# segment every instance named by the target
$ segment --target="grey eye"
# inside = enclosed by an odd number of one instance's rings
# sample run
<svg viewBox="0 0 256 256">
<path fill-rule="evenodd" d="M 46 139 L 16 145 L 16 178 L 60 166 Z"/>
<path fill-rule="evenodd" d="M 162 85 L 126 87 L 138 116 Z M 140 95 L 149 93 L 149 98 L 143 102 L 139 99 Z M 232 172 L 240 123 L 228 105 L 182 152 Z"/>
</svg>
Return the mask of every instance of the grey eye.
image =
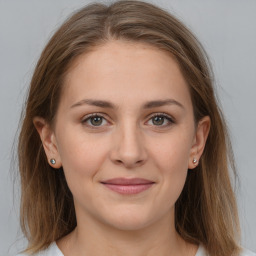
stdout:
<svg viewBox="0 0 256 256">
<path fill-rule="evenodd" d="M 104 116 L 100 114 L 95 113 L 85 116 L 83 120 L 81 121 L 83 125 L 84 125 L 90 128 L 101 128 L 99 127 L 107 126 L 108 124 L 108 122 Z"/>
<path fill-rule="evenodd" d="M 95 117 L 90 117 L 88 121 L 92 124 L 90 125 L 96 126 L 100 126 L 103 122 L 103 118 L 99 116 L 93 116 Z"/>
<path fill-rule="evenodd" d="M 152 118 L 152 123 L 155 125 L 163 125 L 165 121 L 166 117 L 162 116 L 156 116 Z"/>
<path fill-rule="evenodd" d="M 173 119 L 169 116 L 165 114 L 156 114 L 150 118 L 148 122 L 149 125 L 162 127 L 166 127 L 174 123 Z"/>
</svg>

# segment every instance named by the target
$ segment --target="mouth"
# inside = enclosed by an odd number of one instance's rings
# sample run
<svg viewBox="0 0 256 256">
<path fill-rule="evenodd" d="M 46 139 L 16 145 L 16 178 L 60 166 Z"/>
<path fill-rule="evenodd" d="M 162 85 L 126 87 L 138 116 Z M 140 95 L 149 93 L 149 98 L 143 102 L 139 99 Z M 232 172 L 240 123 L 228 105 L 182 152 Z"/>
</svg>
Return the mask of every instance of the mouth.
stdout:
<svg viewBox="0 0 256 256">
<path fill-rule="evenodd" d="M 146 179 L 136 178 L 129 179 L 125 178 L 114 178 L 116 179 L 112 179 L 101 182 L 105 187 L 115 192 L 126 195 L 138 194 L 148 189 L 156 183 L 154 182 Z"/>
</svg>

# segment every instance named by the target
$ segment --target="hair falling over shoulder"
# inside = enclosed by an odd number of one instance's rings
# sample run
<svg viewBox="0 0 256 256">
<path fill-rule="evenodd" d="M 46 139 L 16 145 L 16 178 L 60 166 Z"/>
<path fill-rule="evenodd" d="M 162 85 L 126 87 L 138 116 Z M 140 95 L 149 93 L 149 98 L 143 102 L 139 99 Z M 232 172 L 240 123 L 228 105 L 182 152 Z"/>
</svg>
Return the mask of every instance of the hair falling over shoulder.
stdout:
<svg viewBox="0 0 256 256">
<path fill-rule="evenodd" d="M 39 136 L 33 124 L 33 118 L 37 116 L 43 117 L 50 124 L 54 126 L 54 120 L 61 94 L 62 85 L 66 73 L 73 62 L 77 57 L 110 40 L 123 40 L 147 43 L 165 51 L 175 57 L 188 84 L 193 104 L 195 123 L 205 116 L 209 116 L 211 120 L 211 128 L 202 158 L 194 171 L 189 171 L 184 188 L 175 206 L 175 214 L 176 230 L 186 241 L 197 244 L 201 243 L 206 249 L 210 256 L 224 256 L 238 255 L 240 249 L 239 245 L 240 233 L 236 201 L 231 182 L 232 177 L 236 177 L 236 173 L 230 141 L 224 119 L 216 101 L 216 97 L 213 84 L 213 77 L 207 56 L 202 47 L 193 34 L 177 19 L 165 11 L 148 3 L 137 1 L 117 1 L 110 5 L 96 4 L 89 5 L 79 10 L 70 17 L 66 21 L 54 34 L 43 51 L 35 69 L 31 82 L 25 109 L 18 147 L 19 167 L 21 179 L 21 227 L 29 243 L 26 252 L 32 254 L 48 247 L 50 243 L 59 239 L 71 232 L 76 226 L 76 218 L 72 195 L 67 185 L 62 168 L 55 170 L 49 165 Z"/>
</svg>

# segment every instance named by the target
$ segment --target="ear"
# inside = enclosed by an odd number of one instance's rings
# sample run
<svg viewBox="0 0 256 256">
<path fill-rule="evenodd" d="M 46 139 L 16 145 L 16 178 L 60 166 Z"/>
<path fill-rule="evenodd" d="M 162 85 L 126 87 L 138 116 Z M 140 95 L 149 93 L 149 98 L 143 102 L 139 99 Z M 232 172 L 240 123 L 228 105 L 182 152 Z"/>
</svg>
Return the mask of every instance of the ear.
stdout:
<svg viewBox="0 0 256 256">
<path fill-rule="evenodd" d="M 208 116 L 206 116 L 202 118 L 198 123 L 193 142 L 190 153 L 188 168 L 189 169 L 193 169 L 198 165 L 199 161 L 204 149 L 207 139 L 210 129 L 210 117 Z"/>
<path fill-rule="evenodd" d="M 43 118 L 39 117 L 35 117 L 33 120 L 34 125 L 41 139 L 48 161 L 48 162 L 52 167 L 57 169 L 61 167 L 62 166 L 61 161 L 58 150 L 56 140 L 55 134 L 54 133 L 50 126 Z M 55 161 L 55 163 L 51 163 L 50 159 L 54 159 Z"/>
</svg>

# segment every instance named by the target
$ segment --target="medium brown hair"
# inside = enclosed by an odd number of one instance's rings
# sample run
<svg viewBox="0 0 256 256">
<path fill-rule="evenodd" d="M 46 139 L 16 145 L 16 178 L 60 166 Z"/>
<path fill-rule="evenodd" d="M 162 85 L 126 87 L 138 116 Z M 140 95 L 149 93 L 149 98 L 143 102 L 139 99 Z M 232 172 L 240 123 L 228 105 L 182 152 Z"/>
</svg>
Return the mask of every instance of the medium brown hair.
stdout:
<svg viewBox="0 0 256 256">
<path fill-rule="evenodd" d="M 33 253 L 46 248 L 50 243 L 59 239 L 71 232 L 76 227 L 76 218 L 72 195 L 67 185 L 62 168 L 57 171 L 49 165 L 39 136 L 33 124 L 33 119 L 37 116 L 44 118 L 49 124 L 53 124 L 60 99 L 63 82 L 67 71 L 77 57 L 110 40 L 122 40 L 146 43 L 172 54 L 176 59 L 187 82 L 190 92 L 193 104 L 195 124 L 204 116 L 209 116 L 211 120 L 211 127 L 204 151 L 199 164 L 194 171 L 189 171 L 184 188 L 175 206 L 175 216 L 176 230 L 186 241 L 197 244 L 201 243 L 211 256 L 226 256 L 237 255 L 240 249 L 238 241 L 240 232 L 236 202 L 231 182 L 229 167 L 235 172 L 232 150 L 224 119 L 216 101 L 213 85 L 213 77 L 207 56 L 202 47 L 193 34 L 177 19 L 165 11 L 148 3 L 137 1 L 118 1 L 108 6 L 101 4 L 91 4 L 79 10 L 68 19 L 57 31 L 52 37 L 43 51 L 35 69 L 30 86 L 20 134 L 18 150 L 19 158 L 19 168 L 21 179 L 21 227 L 29 243 L 26 252 Z"/>
</svg>

